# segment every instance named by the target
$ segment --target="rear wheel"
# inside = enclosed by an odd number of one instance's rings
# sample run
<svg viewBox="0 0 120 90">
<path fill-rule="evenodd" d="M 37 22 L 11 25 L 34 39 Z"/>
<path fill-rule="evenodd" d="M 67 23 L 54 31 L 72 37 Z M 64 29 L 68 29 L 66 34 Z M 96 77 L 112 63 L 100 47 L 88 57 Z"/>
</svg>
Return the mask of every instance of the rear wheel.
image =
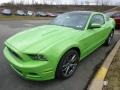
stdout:
<svg viewBox="0 0 120 90">
<path fill-rule="evenodd" d="M 73 49 L 71 50 L 70 50 L 66 53 L 64 55 L 61 59 L 58 65 L 56 72 L 56 77 L 59 79 L 64 79 L 68 78 L 73 75 L 77 67 L 79 60 L 79 55 L 77 51 Z"/>
<path fill-rule="evenodd" d="M 113 38 L 114 34 L 114 31 L 112 31 L 108 37 L 104 44 L 107 46 L 111 45 L 112 43 Z"/>
</svg>

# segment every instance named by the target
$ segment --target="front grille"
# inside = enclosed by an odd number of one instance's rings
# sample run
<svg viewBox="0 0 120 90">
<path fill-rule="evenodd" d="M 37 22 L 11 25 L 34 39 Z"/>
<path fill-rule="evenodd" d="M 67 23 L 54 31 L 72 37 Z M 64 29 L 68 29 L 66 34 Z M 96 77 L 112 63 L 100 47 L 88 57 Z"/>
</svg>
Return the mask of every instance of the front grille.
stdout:
<svg viewBox="0 0 120 90">
<path fill-rule="evenodd" d="M 19 59 L 22 59 L 18 54 L 9 48 L 8 47 L 9 52 L 15 57 Z"/>
</svg>

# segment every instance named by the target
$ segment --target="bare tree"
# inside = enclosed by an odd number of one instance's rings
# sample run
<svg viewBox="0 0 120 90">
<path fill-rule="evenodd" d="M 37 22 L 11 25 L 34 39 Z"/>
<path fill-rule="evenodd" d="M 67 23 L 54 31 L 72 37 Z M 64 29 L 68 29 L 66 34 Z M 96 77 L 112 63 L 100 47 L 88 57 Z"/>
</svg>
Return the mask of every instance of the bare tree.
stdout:
<svg viewBox="0 0 120 90">
<path fill-rule="evenodd" d="M 111 1 L 109 0 L 104 0 L 104 5 L 109 5 Z"/>
<path fill-rule="evenodd" d="M 34 4 L 37 5 L 39 4 L 38 1 L 35 1 Z"/>
<path fill-rule="evenodd" d="M 43 0 L 43 2 L 46 6 L 47 2 L 46 0 Z"/>
<path fill-rule="evenodd" d="M 62 2 L 61 0 L 56 0 L 56 2 L 59 6 Z"/>
<path fill-rule="evenodd" d="M 50 0 L 49 3 L 51 5 L 52 5 L 54 0 Z"/>
<path fill-rule="evenodd" d="M 84 2 L 81 0 L 80 4 L 83 5 L 84 5 Z"/>
<path fill-rule="evenodd" d="M 11 0 L 11 4 L 14 4 L 14 0 Z"/>
<path fill-rule="evenodd" d="M 85 1 L 85 4 L 88 5 L 91 3 L 89 1 Z"/>
<path fill-rule="evenodd" d="M 78 0 L 74 0 L 74 4 L 77 5 L 78 5 Z"/>
<path fill-rule="evenodd" d="M 109 5 L 110 4 L 110 0 L 95 0 L 96 5 Z"/>
<path fill-rule="evenodd" d="M 32 5 L 34 5 L 34 0 L 32 0 Z"/>
<path fill-rule="evenodd" d="M 95 0 L 96 5 L 99 5 L 100 1 L 99 3 L 100 0 Z"/>
</svg>

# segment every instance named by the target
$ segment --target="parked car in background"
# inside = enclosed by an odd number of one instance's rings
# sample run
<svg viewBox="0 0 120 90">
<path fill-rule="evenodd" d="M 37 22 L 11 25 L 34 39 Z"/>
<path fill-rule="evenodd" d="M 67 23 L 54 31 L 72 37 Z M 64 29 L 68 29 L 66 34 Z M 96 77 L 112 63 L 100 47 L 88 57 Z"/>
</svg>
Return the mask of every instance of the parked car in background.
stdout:
<svg viewBox="0 0 120 90">
<path fill-rule="evenodd" d="M 64 13 L 65 12 L 55 12 L 55 13 L 57 16 Z"/>
<path fill-rule="evenodd" d="M 10 9 L 3 9 L 1 13 L 4 15 L 12 15 L 12 10 Z"/>
<path fill-rule="evenodd" d="M 47 12 L 47 16 L 52 17 L 56 17 L 58 15 L 54 13 Z"/>
<path fill-rule="evenodd" d="M 57 16 L 56 17 L 61 14 L 59 13 L 55 13 L 57 12 L 53 13 Z"/>
<path fill-rule="evenodd" d="M 120 11 L 113 11 L 115 12 L 110 12 L 106 13 L 106 15 L 114 19 L 116 23 L 116 28 L 120 28 Z"/>
<path fill-rule="evenodd" d="M 17 10 L 15 14 L 15 15 L 22 16 L 26 16 L 26 13 L 22 10 Z"/>
<path fill-rule="evenodd" d="M 40 16 L 44 17 L 48 15 L 44 12 L 38 11 L 37 13 L 36 11 L 36 16 Z"/>
<path fill-rule="evenodd" d="M 27 11 L 27 16 L 32 16 L 33 15 L 33 11 Z"/>
</svg>

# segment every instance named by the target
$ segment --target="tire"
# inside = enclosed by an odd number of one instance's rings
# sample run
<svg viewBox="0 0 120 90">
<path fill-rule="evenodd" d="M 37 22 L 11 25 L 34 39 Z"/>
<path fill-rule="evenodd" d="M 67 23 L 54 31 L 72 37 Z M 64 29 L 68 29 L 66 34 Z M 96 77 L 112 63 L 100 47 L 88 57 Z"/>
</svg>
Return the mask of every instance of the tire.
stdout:
<svg viewBox="0 0 120 90">
<path fill-rule="evenodd" d="M 104 44 L 106 46 L 110 46 L 112 43 L 113 38 L 114 34 L 114 31 L 112 31 L 109 35 Z"/>
<path fill-rule="evenodd" d="M 78 65 L 79 59 L 80 59 L 79 56 L 78 52 L 76 50 L 72 49 L 70 50 L 64 54 L 59 63 L 58 64 L 56 71 L 56 78 L 61 79 L 66 79 L 72 76 L 76 70 Z"/>
</svg>

